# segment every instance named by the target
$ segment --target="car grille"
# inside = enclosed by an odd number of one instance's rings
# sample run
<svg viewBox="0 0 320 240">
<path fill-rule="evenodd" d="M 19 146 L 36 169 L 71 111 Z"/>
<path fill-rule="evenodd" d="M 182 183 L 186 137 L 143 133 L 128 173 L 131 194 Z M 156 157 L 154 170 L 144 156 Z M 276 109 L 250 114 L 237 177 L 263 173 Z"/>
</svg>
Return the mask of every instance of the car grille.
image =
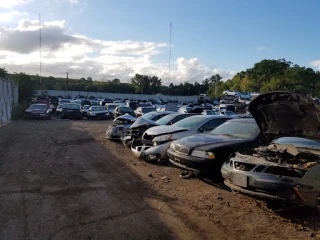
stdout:
<svg viewBox="0 0 320 240">
<path fill-rule="evenodd" d="M 172 149 L 177 152 L 185 155 L 189 155 L 188 154 L 190 150 L 189 148 L 182 146 L 184 145 L 176 144 L 172 143 L 171 146 Z"/>
<path fill-rule="evenodd" d="M 105 116 L 107 114 L 105 113 L 97 113 L 96 116 Z"/>
</svg>

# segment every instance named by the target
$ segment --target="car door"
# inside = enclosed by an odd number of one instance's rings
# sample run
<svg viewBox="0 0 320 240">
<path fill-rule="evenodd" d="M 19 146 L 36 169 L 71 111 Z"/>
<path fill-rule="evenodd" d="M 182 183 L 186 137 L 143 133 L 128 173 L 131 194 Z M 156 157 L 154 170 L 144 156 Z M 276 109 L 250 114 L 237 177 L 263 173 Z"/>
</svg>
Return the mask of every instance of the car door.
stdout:
<svg viewBox="0 0 320 240">
<path fill-rule="evenodd" d="M 216 118 L 211 120 L 206 123 L 201 127 L 198 129 L 202 132 L 205 132 L 214 130 L 216 127 L 220 126 L 220 125 L 230 119 L 228 118 Z"/>
</svg>

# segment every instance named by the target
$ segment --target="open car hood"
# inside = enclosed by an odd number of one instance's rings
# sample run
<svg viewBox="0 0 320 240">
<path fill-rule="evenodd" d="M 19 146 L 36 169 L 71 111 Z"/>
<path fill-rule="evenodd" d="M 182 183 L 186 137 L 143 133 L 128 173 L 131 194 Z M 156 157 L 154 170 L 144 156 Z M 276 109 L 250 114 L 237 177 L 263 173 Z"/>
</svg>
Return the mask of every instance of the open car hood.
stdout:
<svg viewBox="0 0 320 240">
<path fill-rule="evenodd" d="M 258 96 L 253 100 L 249 106 L 249 111 L 255 119 L 263 135 L 270 141 L 279 137 L 290 136 L 303 137 L 313 139 L 320 141 L 320 105 L 311 99 L 310 99 L 298 94 L 287 92 L 270 92 Z"/>
<path fill-rule="evenodd" d="M 115 123 L 117 120 L 127 120 L 134 121 L 138 118 L 132 116 L 132 115 L 129 114 L 127 113 L 114 119 Z"/>
<path fill-rule="evenodd" d="M 135 128 L 139 128 L 139 127 L 148 125 L 151 126 L 158 126 L 158 124 L 154 123 L 156 122 L 145 118 L 144 119 L 142 115 L 141 117 L 137 118 L 137 120 L 132 124 L 130 128 L 132 129 Z"/>
</svg>

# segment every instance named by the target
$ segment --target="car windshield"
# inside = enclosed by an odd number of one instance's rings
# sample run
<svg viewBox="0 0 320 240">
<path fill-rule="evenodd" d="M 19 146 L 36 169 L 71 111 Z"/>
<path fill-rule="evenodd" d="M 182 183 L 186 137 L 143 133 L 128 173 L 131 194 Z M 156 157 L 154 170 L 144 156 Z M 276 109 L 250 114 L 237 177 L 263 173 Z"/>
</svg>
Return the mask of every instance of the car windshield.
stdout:
<svg viewBox="0 0 320 240">
<path fill-rule="evenodd" d="M 63 104 L 62 107 L 64 109 L 80 109 L 79 105 L 75 104 Z"/>
<path fill-rule="evenodd" d="M 165 116 L 162 118 L 156 121 L 157 124 L 160 125 L 166 125 L 170 122 L 175 118 L 178 116 L 174 114 L 170 114 L 166 116 Z"/>
<path fill-rule="evenodd" d="M 143 118 L 150 120 L 154 119 L 158 114 L 155 112 L 150 112 L 148 113 L 143 115 Z"/>
<path fill-rule="evenodd" d="M 90 108 L 90 106 L 88 105 L 87 105 L 82 108 L 86 110 Z"/>
<path fill-rule="evenodd" d="M 218 115 L 217 111 L 211 110 L 207 110 L 204 112 L 208 115 Z"/>
<path fill-rule="evenodd" d="M 30 105 L 29 110 L 46 110 L 47 108 L 47 106 L 43 105 Z"/>
<path fill-rule="evenodd" d="M 155 110 L 156 109 L 152 108 L 147 107 L 149 108 L 144 108 L 142 107 L 141 109 L 143 113 L 147 113 L 151 112 Z"/>
<path fill-rule="evenodd" d="M 107 110 L 103 107 L 92 107 L 91 110 L 94 111 L 102 111 Z"/>
<path fill-rule="evenodd" d="M 120 107 L 119 111 L 120 109 L 120 112 L 131 113 L 134 111 L 129 107 Z"/>
<path fill-rule="evenodd" d="M 110 110 L 114 110 L 118 105 L 107 105 L 107 109 Z"/>
<path fill-rule="evenodd" d="M 211 130 L 210 134 L 215 135 L 225 135 L 232 136 L 240 138 L 249 139 L 255 138 L 259 133 L 260 131 L 258 126 L 255 122 L 237 121 L 229 121 L 224 123 L 212 131 Z"/>
<path fill-rule="evenodd" d="M 231 111 L 225 111 L 225 115 L 229 116 L 231 115 L 235 115 L 237 114 Z"/>
<path fill-rule="evenodd" d="M 304 138 L 296 137 L 283 137 L 273 141 L 273 143 L 280 144 L 289 144 L 294 146 L 298 148 L 307 148 L 311 149 L 320 150 L 320 142 L 318 142 L 314 140 Z"/>
<path fill-rule="evenodd" d="M 189 117 L 178 122 L 172 125 L 173 126 L 185 128 L 189 130 L 193 130 L 195 129 L 203 122 L 208 118 L 204 116 L 192 116 L 194 117 Z"/>
</svg>

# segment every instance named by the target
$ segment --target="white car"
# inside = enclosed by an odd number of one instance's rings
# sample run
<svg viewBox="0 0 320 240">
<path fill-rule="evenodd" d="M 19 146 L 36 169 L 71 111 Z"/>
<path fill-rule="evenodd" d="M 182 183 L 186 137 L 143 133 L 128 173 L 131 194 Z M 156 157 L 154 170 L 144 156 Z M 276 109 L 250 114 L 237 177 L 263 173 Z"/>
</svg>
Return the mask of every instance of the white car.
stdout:
<svg viewBox="0 0 320 240">
<path fill-rule="evenodd" d="M 99 119 L 109 119 L 111 116 L 108 110 L 107 110 L 102 106 L 91 106 L 87 112 L 87 118 L 90 119 L 94 119 L 92 118 Z"/>
<path fill-rule="evenodd" d="M 237 96 L 241 93 L 239 91 L 231 90 L 227 90 L 222 92 L 224 93 L 222 94 L 227 95 L 233 96 Z"/>
</svg>

